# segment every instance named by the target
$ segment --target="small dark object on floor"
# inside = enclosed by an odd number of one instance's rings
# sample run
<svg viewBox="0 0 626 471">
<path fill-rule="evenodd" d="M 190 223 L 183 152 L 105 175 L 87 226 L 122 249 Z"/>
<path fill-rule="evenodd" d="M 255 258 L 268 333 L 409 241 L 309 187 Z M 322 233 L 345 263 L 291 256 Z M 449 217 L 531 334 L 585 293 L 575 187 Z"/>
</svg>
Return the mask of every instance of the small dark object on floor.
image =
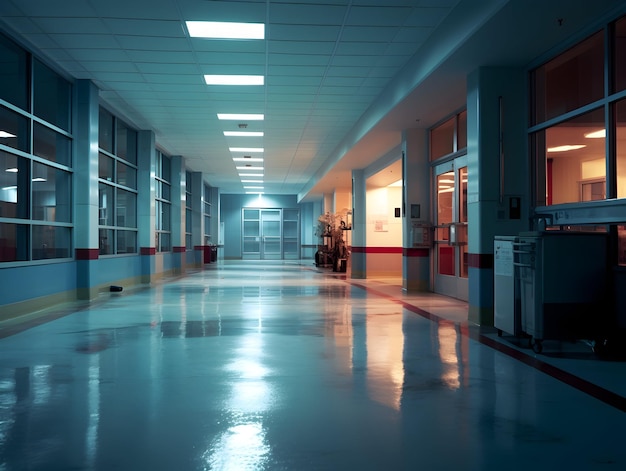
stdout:
<svg viewBox="0 0 626 471">
<path fill-rule="evenodd" d="M 122 286 L 117 286 L 114 285 L 110 286 L 110 292 L 120 292 L 124 289 L 123 288 Z"/>
</svg>

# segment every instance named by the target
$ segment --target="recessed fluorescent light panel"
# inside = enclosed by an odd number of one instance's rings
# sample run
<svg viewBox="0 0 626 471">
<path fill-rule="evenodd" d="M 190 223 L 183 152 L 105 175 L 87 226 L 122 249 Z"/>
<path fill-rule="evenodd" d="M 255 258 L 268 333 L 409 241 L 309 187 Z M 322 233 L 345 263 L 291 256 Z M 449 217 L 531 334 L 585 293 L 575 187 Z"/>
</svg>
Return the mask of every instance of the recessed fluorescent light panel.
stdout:
<svg viewBox="0 0 626 471">
<path fill-rule="evenodd" d="M 600 130 L 584 134 L 584 137 L 587 138 L 605 138 L 606 136 L 606 131 L 607 130 L 603 129 L 601 130 Z"/>
<path fill-rule="evenodd" d="M 260 190 L 264 189 L 264 186 L 244 186 L 244 189 L 262 189 Z"/>
<path fill-rule="evenodd" d="M 187 21 L 186 25 L 191 37 L 218 39 L 265 39 L 265 25 L 262 23 L 248 23 L 226 22 L 196 21 Z"/>
<path fill-rule="evenodd" d="M 265 160 L 262 158 L 255 158 L 247 157 L 243 157 L 241 158 L 233 158 L 233 161 L 238 162 L 262 162 Z"/>
<path fill-rule="evenodd" d="M 14 138 L 17 136 L 6 131 L 0 131 L 0 138 Z"/>
<path fill-rule="evenodd" d="M 238 147 L 231 147 L 228 149 L 232 152 L 243 152 L 258 153 L 262 153 L 264 152 L 264 148 L 258 148 Z"/>
<path fill-rule="evenodd" d="M 246 194 L 258 194 L 260 196 L 265 193 L 262 191 L 246 191 Z"/>
<path fill-rule="evenodd" d="M 230 85 L 243 86 L 264 85 L 264 76 L 260 75 L 204 75 L 205 81 L 207 85 Z"/>
<path fill-rule="evenodd" d="M 231 137 L 262 137 L 264 136 L 264 132 L 241 131 L 240 131 L 224 131 L 224 136 Z"/>
<path fill-rule="evenodd" d="M 251 180 L 247 179 L 245 180 L 241 180 L 242 183 L 263 183 L 263 180 Z"/>
<path fill-rule="evenodd" d="M 264 169 L 264 167 L 260 166 L 237 166 L 236 169 L 239 170 L 261 171 L 265 170 Z"/>
<path fill-rule="evenodd" d="M 239 173 L 239 177 L 262 177 L 265 175 L 262 173 Z"/>
<path fill-rule="evenodd" d="M 227 120 L 248 121 L 260 121 L 264 120 L 264 114 L 238 114 L 218 113 L 217 116 L 219 120 Z"/>
<path fill-rule="evenodd" d="M 563 146 L 559 146 L 548 148 L 547 151 L 550 152 L 565 152 L 569 151 L 576 150 L 586 147 L 585 145 L 561 145 Z"/>
</svg>

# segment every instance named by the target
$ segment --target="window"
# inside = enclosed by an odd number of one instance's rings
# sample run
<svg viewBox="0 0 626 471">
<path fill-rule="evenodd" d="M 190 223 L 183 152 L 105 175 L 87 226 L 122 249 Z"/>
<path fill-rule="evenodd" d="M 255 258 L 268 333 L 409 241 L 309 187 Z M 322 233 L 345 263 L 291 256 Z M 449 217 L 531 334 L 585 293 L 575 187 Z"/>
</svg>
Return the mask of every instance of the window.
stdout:
<svg viewBox="0 0 626 471">
<path fill-rule="evenodd" d="M 2 57 L 2 67 L 0 67 L 0 99 L 5 101 L 25 111 L 30 111 L 29 97 L 30 95 L 29 87 L 30 83 L 29 70 L 29 57 L 28 53 L 4 36 L 0 34 L 0 57 Z"/>
<path fill-rule="evenodd" d="M 156 183 L 156 250 L 159 252 L 171 251 L 171 160 L 168 156 L 156 150 L 156 176 L 155 174 Z"/>
<path fill-rule="evenodd" d="M 70 131 L 71 89 L 69 82 L 68 82 L 38 60 L 34 60 L 33 85 L 33 91 L 34 115 L 66 131 Z"/>
<path fill-rule="evenodd" d="M 463 151 L 467 148 L 467 112 L 463 111 L 430 130 L 430 161 L 435 160 L 439 158 Z"/>
<path fill-rule="evenodd" d="M 611 92 L 626 89 L 626 16 L 607 26 L 612 43 L 606 44 L 604 30 L 598 32 L 531 72 L 531 81 L 533 85 L 533 122 L 537 124 L 531 128 L 531 148 L 535 158 L 536 206 L 547 206 L 565 203 L 574 203 L 626 197 L 626 100 L 619 101 Z M 604 70 L 611 71 L 612 79 L 605 84 Z"/>
<path fill-rule="evenodd" d="M 618 92 L 626 89 L 626 62 L 623 57 L 626 57 L 626 16 L 615 23 L 614 32 L 613 63 L 613 82 L 614 80 L 613 93 Z"/>
<path fill-rule="evenodd" d="M 26 262 L 36 260 L 67 258 L 72 257 L 72 138 L 70 133 L 72 84 L 0 34 L 0 54 L 2 58 L 2 67 L 0 71 L 0 142 L 6 150 L 0 151 L 0 262 Z"/>
<path fill-rule="evenodd" d="M 532 74 L 532 80 L 534 100 L 534 112 L 532 116 L 532 124 L 538 124 L 602 99 L 604 95 L 604 32 L 600 31 L 567 51 L 534 70 Z"/>
<path fill-rule="evenodd" d="M 98 164 L 99 186 L 99 255 L 128 254 L 137 254 L 137 133 L 120 120 L 101 107 L 99 114 L 99 160 Z M 120 152 L 114 154 L 113 149 Z"/>
<path fill-rule="evenodd" d="M 549 205 L 585 201 L 593 199 L 606 199 L 604 192 L 599 193 L 600 186 L 604 187 L 606 179 L 606 168 L 604 126 L 604 112 L 602 107 L 592 111 L 537 132 L 534 138 L 537 156 L 543 156 L 543 163 L 539 160 L 541 166 L 545 168 L 545 188 L 540 190 L 545 194 L 545 204 Z"/>
<path fill-rule="evenodd" d="M 0 106 L 0 144 L 25 152 L 29 152 L 30 148 L 29 124 L 29 120 L 25 117 L 2 106 Z"/>
<path fill-rule="evenodd" d="M 626 198 L 626 100 L 618 101 L 614 106 L 614 110 L 616 130 L 616 162 L 617 184 L 617 198 Z"/>
</svg>

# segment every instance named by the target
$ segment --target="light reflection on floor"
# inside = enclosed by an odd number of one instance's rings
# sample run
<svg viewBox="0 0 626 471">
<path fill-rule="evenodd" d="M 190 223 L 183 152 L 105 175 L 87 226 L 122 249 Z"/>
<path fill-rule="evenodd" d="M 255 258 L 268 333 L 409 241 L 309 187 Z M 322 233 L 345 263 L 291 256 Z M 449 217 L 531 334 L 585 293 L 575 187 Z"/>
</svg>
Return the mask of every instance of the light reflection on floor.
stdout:
<svg viewBox="0 0 626 471">
<path fill-rule="evenodd" d="M 465 304 L 433 295 L 402 297 L 393 285 L 367 280 L 354 283 L 305 266 L 272 264 L 223 263 L 206 271 L 108 301 L 0 339 L 0 470 L 38 469 L 133 470 L 377 470 L 386 469 L 464 470 L 621 469 L 626 468 L 626 423 L 623 412 L 540 371 L 471 338 L 471 327 L 461 320 Z M 450 310 L 450 320 L 429 321 L 405 307 L 408 301 L 440 313 Z M 596 363 L 594 370 L 625 376 L 624 364 Z M 577 365 L 571 358 L 563 366 Z"/>
</svg>

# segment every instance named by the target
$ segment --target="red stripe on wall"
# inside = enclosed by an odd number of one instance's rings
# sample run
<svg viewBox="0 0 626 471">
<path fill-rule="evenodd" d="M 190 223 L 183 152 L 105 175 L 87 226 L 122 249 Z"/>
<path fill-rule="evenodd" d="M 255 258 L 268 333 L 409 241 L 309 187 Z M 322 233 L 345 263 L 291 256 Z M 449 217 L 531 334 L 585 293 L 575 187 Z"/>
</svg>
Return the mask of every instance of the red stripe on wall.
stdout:
<svg viewBox="0 0 626 471">
<path fill-rule="evenodd" d="M 95 248 L 96 249 L 82 248 L 76 248 L 75 251 L 75 258 L 78 260 L 95 260 L 99 258 L 99 249 Z"/>
<path fill-rule="evenodd" d="M 476 254 L 468 253 L 468 266 L 472 268 L 489 269 L 494 269 L 494 254 Z"/>
<path fill-rule="evenodd" d="M 420 258 L 429 257 L 430 253 L 430 250 L 426 248 L 403 248 L 403 256 L 406 257 L 416 257 Z"/>
<path fill-rule="evenodd" d="M 176 253 L 181 253 L 186 251 L 186 247 L 182 246 L 174 246 L 173 248 L 173 252 Z"/>
<path fill-rule="evenodd" d="M 141 247 L 140 251 L 141 255 L 155 255 L 156 253 L 156 248 L 154 247 Z"/>
<path fill-rule="evenodd" d="M 380 254 L 403 254 L 403 248 L 399 247 L 357 247 L 353 246 L 351 250 L 354 253 Z"/>
</svg>

